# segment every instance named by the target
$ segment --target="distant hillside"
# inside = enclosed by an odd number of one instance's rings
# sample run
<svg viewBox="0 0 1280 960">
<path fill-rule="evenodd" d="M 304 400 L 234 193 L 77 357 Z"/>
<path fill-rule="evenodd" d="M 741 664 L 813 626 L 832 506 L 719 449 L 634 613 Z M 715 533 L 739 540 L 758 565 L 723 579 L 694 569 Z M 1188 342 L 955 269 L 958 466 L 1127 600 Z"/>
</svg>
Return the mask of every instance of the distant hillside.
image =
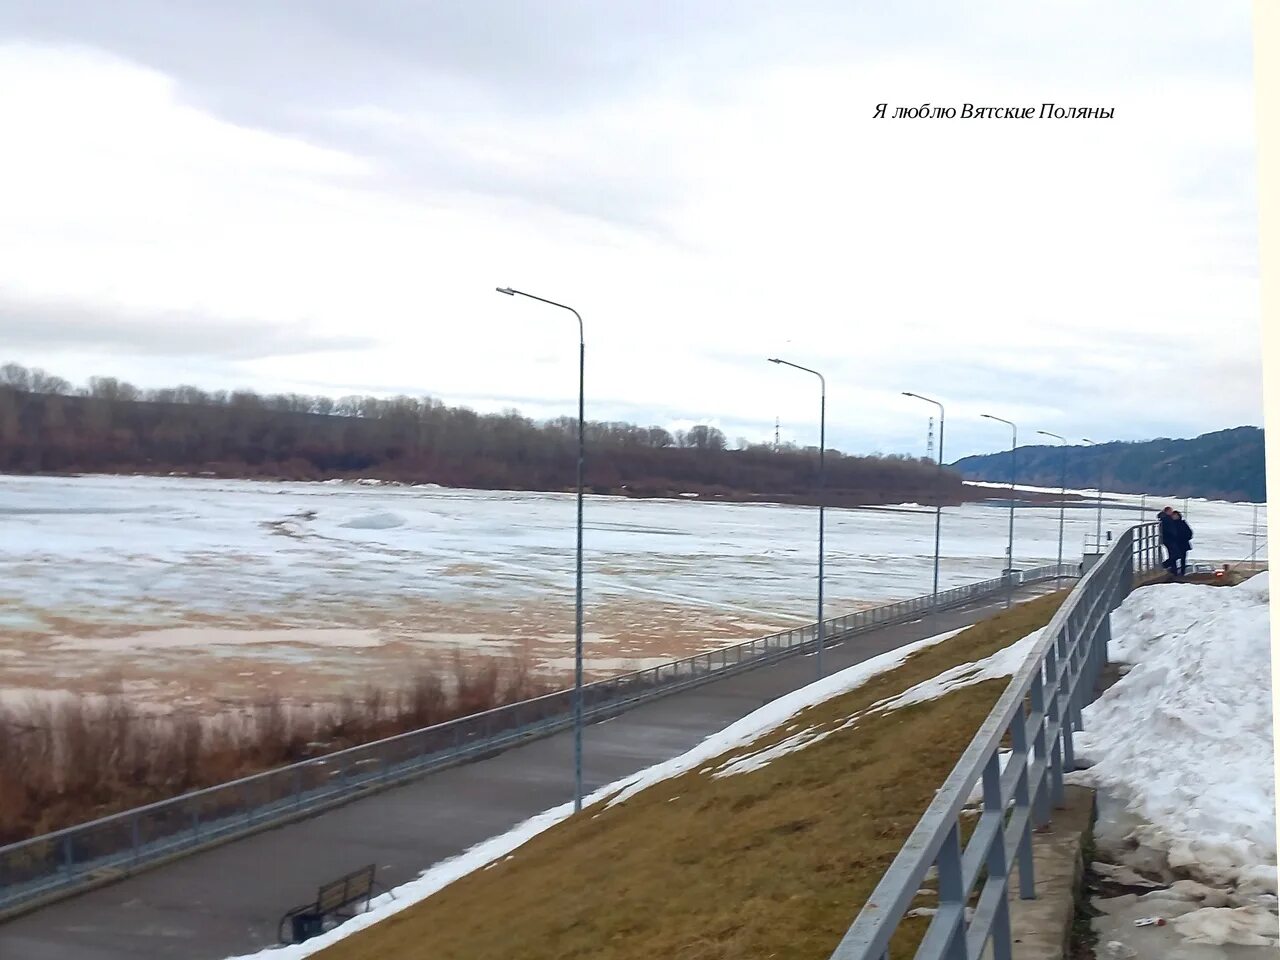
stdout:
<svg viewBox="0 0 1280 960">
<path fill-rule="evenodd" d="M 1066 484 L 1068 488 L 1094 488 L 1100 483 L 1106 491 L 1122 493 L 1151 493 L 1172 496 L 1262 502 L 1266 500 L 1265 481 L 1264 432 L 1258 427 L 1242 426 L 1186 439 L 1161 438 L 1143 442 L 1115 442 L 1090 446 L 1035 445 L 1017 449 L 1017 482 L 1035 486 L 1056 487 L 1061 483 L 1064 451 L 1066 458 Z M 1000 482 L 1010 481 L 1010 451 L 963 458 L 949 465 L 967 479 Z"/>
</svg>

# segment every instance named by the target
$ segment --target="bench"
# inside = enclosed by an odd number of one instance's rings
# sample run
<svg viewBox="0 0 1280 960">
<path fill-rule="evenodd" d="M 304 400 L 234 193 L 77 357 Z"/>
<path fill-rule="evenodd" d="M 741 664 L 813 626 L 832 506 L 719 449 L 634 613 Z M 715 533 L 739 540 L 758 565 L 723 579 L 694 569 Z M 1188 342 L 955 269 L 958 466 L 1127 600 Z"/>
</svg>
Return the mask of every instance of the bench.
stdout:
<svg viewBox="0 0 1280 960">
<path fill-rule="evenodd" d="M 293 908 L 282 917 L 279 926 L 280 942 L 284 944 L 300 943 L 325 931 L 330 921 L 342 922 L 355 916 L 360 910 L 360 903 L 366 910 L 373 893 L 376 864 L 369 864 L 339 879 L 319 886 L 315 901 Z"/>
</svg>

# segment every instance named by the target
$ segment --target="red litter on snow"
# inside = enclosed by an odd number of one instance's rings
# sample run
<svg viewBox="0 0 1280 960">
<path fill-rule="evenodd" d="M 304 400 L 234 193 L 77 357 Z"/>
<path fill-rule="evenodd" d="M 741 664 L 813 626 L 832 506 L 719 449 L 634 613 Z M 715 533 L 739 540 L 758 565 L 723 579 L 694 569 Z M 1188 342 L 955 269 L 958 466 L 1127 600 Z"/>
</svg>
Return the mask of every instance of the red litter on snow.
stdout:
<svg viewBox="0 0 1280 960">
<path fill-rule="evenodd" d="M 1149 917 L 1135 920 L 1134 923 L 1135 926 L 1164 926 L 1167 922 L 1165 918 L 1157 917 Z"/>
</svg>

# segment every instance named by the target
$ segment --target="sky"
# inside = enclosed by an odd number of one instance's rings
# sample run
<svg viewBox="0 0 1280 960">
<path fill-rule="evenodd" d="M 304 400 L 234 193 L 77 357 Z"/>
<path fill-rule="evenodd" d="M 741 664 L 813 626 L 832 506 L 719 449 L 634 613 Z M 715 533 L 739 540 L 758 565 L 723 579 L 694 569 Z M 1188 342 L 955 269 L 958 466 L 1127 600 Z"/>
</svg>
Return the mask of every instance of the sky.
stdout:
<svg viewBox="0 0 1280 960">
<path fill-rule="evenodd" d="M 42 367 L 75 383 L 110 374 L 148 388 L 176 384 L 322 394 L 428 395 L 490 413 L 514 407 L 537 419 L 577 412 L 577 326 L 571 313 L 494 291 L 506 285 L 574 306 L 585 320 L 587 417 L 681 428 L 704 422 L 746 439 L 818 440 L 819 381 L 765 360 L 780 356 L 825 374 L 828 445 L 851 452 L 924 454 L 929 406 L 900 392 L 924 393 L 947 404 L 945 460 L 1007 448 L 1011 433 L 983 412 L 1016 421 L 1023 445 L 1041 428 L 1073 438 L 1137 440 L 1262 423 L 1250 5 L 1154 0 L 878 4 L 845 0 L 646 2 L 472 0 L 269 3 L 253 0 L 0 0 L 0 360 Z M 1112 119 L 875 119 L 875 106 L 1034 106 L 1114 107 Z"/>
</svg>

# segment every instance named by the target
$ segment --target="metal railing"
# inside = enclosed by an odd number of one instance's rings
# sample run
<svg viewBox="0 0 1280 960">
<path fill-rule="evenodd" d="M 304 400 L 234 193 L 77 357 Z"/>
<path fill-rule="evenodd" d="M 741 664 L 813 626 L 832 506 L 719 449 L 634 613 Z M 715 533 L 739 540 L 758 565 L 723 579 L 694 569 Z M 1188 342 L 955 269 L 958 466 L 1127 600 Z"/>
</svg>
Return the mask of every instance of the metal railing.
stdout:
<svg viewBox="0 0 1280 960">
<path fill-rule="evenodd" d="M 937 878 L 937 907 L 914 957 L 918 960 L 979 960 L 990 946 L 993 960 L 1014 960 L 1009 908 L 1010 867 L 1016 862 L 1020 898 L 1033 899 L 1036 893 L 1031 841 L 1033 828 L 1046 825 L 1064 798 L 1064 773 L 1074 769 L 1073 733 L 1081 729 L 1082 709 L 1093 700 L 1110 638 L 1110 613 L 1132 589 L 1138 576 L 1161 565 L 1157 524 L 1143 524 L 1122 532 L 1102 559 L 1085 573 L 1057 612 L 921 818 L 832 956 L 832 960 L 888 960 L 891 940 L 933 867 Z M 983 808 L 965 844 L 961 839 L 960 814 L 980 780 Z M 1011 747 L 1002 770 L 1001 746 L 1007 736 Z"/>
<path fill-rule="evenodd" d="M 567 689 L 329 754 L 151 804 L 0 848 L 0 918 L 123 876 L 152 865 L 340 804 L 379 788 L 500 751 L 516 743 L 551 734 L 572 725 L 573 690 Z M 816 623 L 583 685 L 583 721 L 601 720 L 643 702 L 816 649 Z M 824 649 L 878 627 L 915 620 L 934 611 L 932 594 L 823 621 Z M 939 592 L 937 610 L 947 610 L 1028 583 L 1076 576 L 1075 566 L 1054 564 Z"/>
</svg>

